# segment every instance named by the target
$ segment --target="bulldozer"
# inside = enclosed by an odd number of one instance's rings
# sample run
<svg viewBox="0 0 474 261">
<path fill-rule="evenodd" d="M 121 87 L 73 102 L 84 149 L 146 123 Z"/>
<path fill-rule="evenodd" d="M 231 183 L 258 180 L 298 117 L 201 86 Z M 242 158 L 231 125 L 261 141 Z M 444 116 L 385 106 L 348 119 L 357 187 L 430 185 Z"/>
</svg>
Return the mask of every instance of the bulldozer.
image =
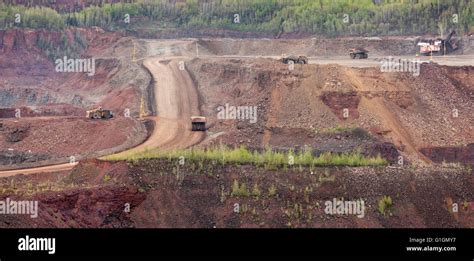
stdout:
<svg viewBox="0 0 474 261">
<path fill-rule="evenodd" d="M 368 51 L 363 48 L 353 48 L 349 50 L 349 54 L 352 59 L 367 59 L 368 57 Z"/>
<path fill-rule="evenodd" d="M 206 129 L 206 117 L 198 116 L 191 116 L 192 131 L 205 131 Z"/>
<path fill-rule="evenodd" d="M 284 57 L 280 60 L 285 64 L 289 64 L 291 61 L 294 64 L 308 64 L 308 58 L 305 56 L 293 56 L 293 55 L 291 56 Z"/>
<path fill-rule="evenodd" d="M 97 109 L 89 110 L 86 113 L 86 117 L 90 119 L 109 119 L 114 117 L 113 112 L 110 110 L 103 109 L 102 107 L 98 107 Z"/>
<path fill-rule="evenodd" d="M 423 55 L 444 55 L 457 49 L 458 47 L 456 40 L 452 37 L 457 34 L 454 30 L 444 39 L 440 38 L 432 39 L 423 39 L 418 42 L 417 46 L 421 47 L 420 48 L 420 54 Z"/>
</svg>

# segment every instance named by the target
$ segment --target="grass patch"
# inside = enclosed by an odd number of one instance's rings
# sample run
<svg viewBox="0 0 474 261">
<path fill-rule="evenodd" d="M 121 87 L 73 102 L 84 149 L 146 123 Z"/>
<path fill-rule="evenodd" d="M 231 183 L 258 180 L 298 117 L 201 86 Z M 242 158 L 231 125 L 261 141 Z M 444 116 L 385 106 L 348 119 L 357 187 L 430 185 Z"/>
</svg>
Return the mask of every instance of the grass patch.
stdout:
<svg viewBox="0 0 474 261">
<path fill-rule="evenodd" d="M 316 157 L 312 155 L 311 151 L 307 150 L 296 153 L 292 151 L 286 152 L 275 151 L 269 148 L 261 152 L 249 150 L 243 146 L 233 149 L 222 146 L 215 148 L 179 150 L 168 152 L 153 151 L 147 150 L 140 153 L 113 155 L 104 158 L 111 161 L 122 160 L 136 162 L 145 159 L 167 159 L 171 161 L 175 161 L 183 157 L 188 161 L 196 162 L 209 161 L 223 165 L 230 164 L 249 164 L 257 166 L 262 166 L 268 169 L 284 168 L 295 165 L 312 167 L 319 166 L 383 166 L 389 163 L 380 156 L 374 157 L 367 157 L 357 152 L 338 154 L 327 152 Z"/>
<path fill-rule="evenodd" d="M 351 131 L 356 128 L 352 127 L 345 127 L 341 125 L 338 124 L 336 127 L 334 127 L 324 130 L 323 133 L 327 133 L 334 134 L 342 133 L 347 131 Z"/>
<path fill-rule="evenodd" d="M 378 205 L 378 209 L 381 214 L 385 216 L 385 215 L 389 214 L 390 216 L 391 212 L 391 209 L 393 205 L 392 198 L 389 196 L 384 196 L 379 200 Z"/>
</svg>

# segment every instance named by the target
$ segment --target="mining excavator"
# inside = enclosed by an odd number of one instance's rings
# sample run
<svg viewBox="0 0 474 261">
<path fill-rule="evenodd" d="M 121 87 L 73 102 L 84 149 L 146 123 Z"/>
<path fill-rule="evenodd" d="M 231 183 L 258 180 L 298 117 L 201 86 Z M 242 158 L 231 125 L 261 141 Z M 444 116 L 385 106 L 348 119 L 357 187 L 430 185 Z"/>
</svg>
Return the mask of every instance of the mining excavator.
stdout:
<svg viewBox="0 0 474 261">
<path fill-rule="evenodd" d="M 458 46 L 456 40 L 452 37 L 457 34 L 454 30 L 444 39 L 440 38 L 432 39 L 423 39 L 419 41 L 417 45 L 420 47 L 420 54 L 423 55 L 444 55 L 457 49 L 458 49 Z"/>
<path fill-rule="evenodd" d="M 102 109 L 104 108 L 100 107 L 99 108 L 87 111 L 86 113 L 86 117 L 90 119 L 109 119 L 114 117 L 113 112 L 110 110 Z"/>
</svg>

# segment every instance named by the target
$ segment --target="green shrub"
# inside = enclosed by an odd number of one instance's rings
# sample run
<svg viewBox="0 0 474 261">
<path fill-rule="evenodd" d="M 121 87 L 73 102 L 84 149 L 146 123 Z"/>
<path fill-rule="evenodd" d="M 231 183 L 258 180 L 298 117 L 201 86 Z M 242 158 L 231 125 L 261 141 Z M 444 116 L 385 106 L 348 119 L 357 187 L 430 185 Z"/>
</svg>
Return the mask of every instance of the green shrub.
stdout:
<svg viewBox="0 0 474 261">
<path fill-rule="evenodd" d="M 379 200 L 378 205 L 378 211 L 383 215 L 391 214 L 391 209 L 393 205 L 392 198 L 389 196 L 384 196 Z"/>
<path fill-rule="evenodd" d="M 268 189 L 268 196 L 271 197 L 276 195 L 277 191 L 277 189 L 275 185 L 273 183 Z"/>
<path fill-rule="evenodd" d="M 240 197 L 246 197 L 250 196 L 250 193 L 245 183 L 242 183 L 239 187 L 239 182 L 236 180 L 233 181 L 231 196 Z"/>
<path fill-rule="evenodd" d="M 261 192 L 259 188 L 257 183 L 255 183 L 252 189 L 252 196 L 253 196 L 258 199 L 260 198 L 261 194 Z"/>
</svg>

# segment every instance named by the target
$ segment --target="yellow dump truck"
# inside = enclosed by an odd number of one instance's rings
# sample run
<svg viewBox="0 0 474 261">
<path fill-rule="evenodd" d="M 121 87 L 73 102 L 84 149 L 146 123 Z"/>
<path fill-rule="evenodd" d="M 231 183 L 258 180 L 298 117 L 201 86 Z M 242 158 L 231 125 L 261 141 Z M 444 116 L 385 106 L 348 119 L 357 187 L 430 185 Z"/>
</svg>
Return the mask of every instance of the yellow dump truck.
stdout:
<svg viewBox="0 0 474 261">
<path fill-rule="evenodd" d="M 100 107 L 99 108 L 91 110 L 88 110 L 86 113 L 86 117 L 90 119 L 109 119 L 114 117 L 113 112 L 110 110 L 102 109 L 104 108 Z"/>
</svg>

